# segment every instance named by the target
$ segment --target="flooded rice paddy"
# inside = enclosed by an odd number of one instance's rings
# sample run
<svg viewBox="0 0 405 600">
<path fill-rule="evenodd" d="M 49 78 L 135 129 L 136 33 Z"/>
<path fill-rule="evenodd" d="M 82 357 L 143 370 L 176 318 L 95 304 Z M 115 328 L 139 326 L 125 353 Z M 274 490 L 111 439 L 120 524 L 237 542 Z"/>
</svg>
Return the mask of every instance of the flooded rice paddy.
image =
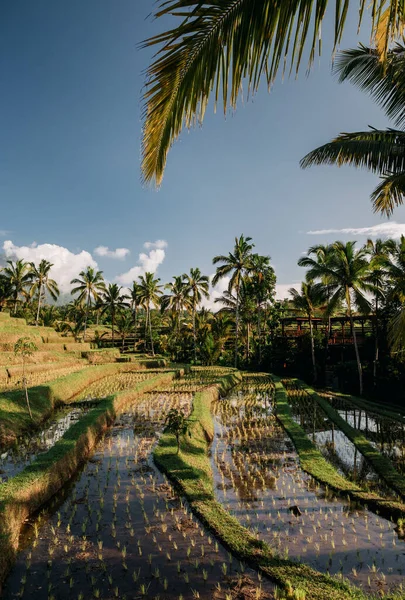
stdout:
<svg viewBox="0 0 405 600">
<path fill-rule="evenodd" d="M 27 466 L 40 454 L 48 450 L 62 437 L 64 433 L 88 411 L 89 407 L 81 406 L 79 407 L 65 407 L 58 409 L 53 413 L 52 417 L 43 424 L 41 431 L 26 435 L 18 439 L 15 445 L 11 448 L 0 452 L 0 484 L 15 476 Z"/>
<path fill-rule="evenodd" d="M 176 389 L 146 394 L 126 410 L 99 443 L 91 460 L 86 463 L 81 473 L 38 515 L 29 522 L 21 538 L 21 548 L 16 565 L 6 581 L 3 598 L 10 599 L 62 600 L 100 598 L 179 600 L 198 598 L 209 600 L 272 598 L 272 586 L 260 580 L 257 575 L 234 558 L 201 526 L 152 462 L 151 453 L 163 427 L 165 416 L 171 408 L 183 409 L 187 415 L 191 410 L 192 392 L 175 385 Z M 185 383 L 201 387 L 209 378 L 193 383 L 193 375 L 189 375 Z"/>
<path fill-rule="evenodd" d="M 215 403 L 215 438 L 212 450 L 212 460 L 217 498 L 245 526 L 276 549 L 280 556 L 302 561 L 321 571 L 343 576 L 369 593 L 377 593 L 400 587 L 405 573 L 405 543 L 399 539 L 391 522 L 329 494 L 300 468 L 298 458 L 289 440 L 273 414 L 271 384 L 265 384 L 265 378 L 250 376 L 244 379 L 244 383 L 225 399 Z"/>
</svg>

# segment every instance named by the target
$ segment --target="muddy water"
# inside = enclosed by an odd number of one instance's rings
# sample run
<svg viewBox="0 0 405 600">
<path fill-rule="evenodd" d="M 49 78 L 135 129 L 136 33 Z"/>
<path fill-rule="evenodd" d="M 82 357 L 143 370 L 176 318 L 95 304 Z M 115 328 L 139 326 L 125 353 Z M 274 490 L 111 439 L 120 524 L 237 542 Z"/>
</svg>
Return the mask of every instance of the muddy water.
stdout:
<svg viewBox="0 0 405 600">
<path fill-rule="evenodd" d="M 20 438 L 15 447 L 3 452 L 0 451 L 0 483 L 4 482 L 13 477 L 21 471 L 29 464 L 40 454 L 50 449 L 78 419 L 90 409 L 84 406 L 80 406 L 72 409 L 72 407 L 66 407 L 56 410 L 48 421 L 43 426 L 42 431 Z"/>
<path fill-rule="evenodd" d="M 217 498 L 246 526 L 276 549 L 281 556 L 287 556 L 309 564 L 318 570 L 344 576 L 370 593 L 397 587 L 401 584 L 405 570 L 405 543 L 398 539 L 392 523 L 365 510 L 355 508 L 348 503 L 329 495 L 300 469 L 298 458 L 289 440 L 273 415 L 271 406 L 264 412 L 263 392 L 259 394 L 249 380 L 234 393 L 215 406 L 215 438 L 212 454 L 212 464 L 215 477 Z"/>
<path fill-rule="evenodd" d="M 83 471 L 60 499 L 56 498 L 53 506 L 30 523 L 22 539 L 22 548 L 16 565 L 6 583 L 3 597 L 41 600 L 82 598 L 127 599 L 146 597 L 163 600 L 189 600 L 193 598 L 225 600 L 225 594 L 232 586 L 235 592 L 232 598 L 254 598 L 255 588 L 263 586 L 263 598 L 272 598 L 271 589 L 258 581 L 258 577 L 230 556 L 196 520 L 165 479 L 152 464 L 151 451 L 159 435 L 165 415 L 170 408 L 190 409 L 192 394 L 170 394 L 158 392 L 146 396 L 127 410 L 99 444 L 93 457 L 85 466 Z"/>
</svg>

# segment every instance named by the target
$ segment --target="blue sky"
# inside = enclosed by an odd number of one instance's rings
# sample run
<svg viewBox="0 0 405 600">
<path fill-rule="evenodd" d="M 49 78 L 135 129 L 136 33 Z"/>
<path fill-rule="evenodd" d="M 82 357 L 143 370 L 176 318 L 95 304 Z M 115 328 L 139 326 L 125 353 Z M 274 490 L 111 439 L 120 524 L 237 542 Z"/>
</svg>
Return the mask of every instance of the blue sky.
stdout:
<svg viewBox="0 0 405 600">
<path fill-rule="evenodd" d="M 152 54 L 138 47 L 140 41 L 164 27 L 166 22 L 148 18 L 155 4 L 150 0 L 38 0 L 2 1 L 0 11 L 0 132 L 1 249 L 5 241 L 8 256 L 59 256 L 58 275 L 68 275 L 92 259 L 110 280 L 135 268 L 134 274 L 159 263 L 158 274 L 164 281 L 197 265 L 207 274 L 213 273 L 212 256 L 230 251 L 235 236 L 243 233 L 253 238 L 258 252 L 271 255 L 279 283 L 287 286 L 303 278 L 296 259 L 313 243 L 353 238 L 352 233 L 309 235 L 307 231 L 365 228 L 387 222 L 372 212 L 369 196 L 377 181 L 375 175 L 349 168 L 319 167 L 306 171 L 299 170 L 299 159 L 307 152 L 340 132 L 389 125 L 383 113 L 368 97 L 348 84 L 339 85 L 330 73 L 330 20 L 324 25 L 324 53 L 307 78 L 303 67 L 298 79 L 278 81 L 269 95 L 264 84 L 252 102 L 239 104 L 238 110 L 224 119 L 220 110 L 215 116 L 209 107 L 202 130 L 185 131 L 170 153 L 166 174 L 160 192 L 142 186 L 140 172 L 141 96 L 143 73 Z M 129 249 L 123 257 L 99 256 L 93 249 L 100 247 Z M 356 44 L 354 10 L 342 48 Z M 405 224 L 405 208 L 395 210 L 394 221 Z M 163 239 L 166 243 L 144 248 L 144 243 Z M 356 234 L 353 239 L 364 241 L 367 236 Z"/>
</svg>

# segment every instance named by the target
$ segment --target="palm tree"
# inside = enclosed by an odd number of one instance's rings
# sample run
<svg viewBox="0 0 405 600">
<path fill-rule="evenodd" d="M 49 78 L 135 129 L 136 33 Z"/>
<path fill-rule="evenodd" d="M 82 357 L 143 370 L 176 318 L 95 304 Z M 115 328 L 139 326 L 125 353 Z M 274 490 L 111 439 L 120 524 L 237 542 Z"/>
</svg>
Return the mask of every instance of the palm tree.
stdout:
<svg viewBox="0 0 405 600">
<path fill-rule="evenodd" d="M 137 325 L 137 313 L 140 303 L 141 296 L 140 295 L 140 288 L 139 284 L 134 280 L 130 289 L 131 309 L 133 313 L 134 333 L 134 350 L 135 348 L 136 341 Z"/>
<path fill-rule="evenodd" d="M 170 294 L 163 295 L 161 301 L 161 311 L 167 310 L 171 311 L 175 319 L 177 336 L 180 332 L 180 316 L 185 309 L 191 309 L 191 300 L 188 295 L 188 288 L 183 276 L 174 276 L 173 281 L 165 285 L 165 288 L 170 291 Z"/>
<path fill-rule="evenodd" d="M 125 340 L 131 332 L 133 328 L 133 320 L 131 314 L 123 311 L 119 313 L 116 321 L 117 329 L 118 333 L 121 338 L 122 342 L 122 350 L 124 350 Z"/>
<path fill-rule="evenodd" d="M 7 264 L 8 266 L 4 267 L 2 274 L 8 282 L 14 303 L 14 308 L 13 313 L 16 314 L 18 300 L 20 295 L 27 296 L 26 289 L 31 282 L 30 264 L 20 259 L 14 263 L 8 259 Z"/>
<path fill-rule="evenodd" d="M 31 296 L 37 294 L 37 298 L 38 304 L 35 325 L 38 326 L 40 311 L 42 297 L 43 297 L 47 291 L 55 302 L 56 301 L 60 292 L 57 284 L 55 280 L 49 278 L 49 272 L 53 265 L 53 264 L 43 258 L 37 267 L 34 262 L 30 262 L 30 271 L 32 283 L 30 291 Z"/>
<path fill-rule="evenodd" d="M 402 235 L 399 241 L 390 240 L 386 242 L 388 250 L 388 256 L 382 257 L 379 262 L 384 269 L 386 273 L 388 284 L 388 289 L 387 300 L 392 304 L 397 304 L 399 307 L 396 314 L 390 323 L 389 334 L 390 342 L 395 350 L 399 348 L 405 342 L 405 237 Z"/>
<path fill-rule="evenodd" d="M 83 338 L 85 341 L 86 334 L 88 314 L 93 299 L 96 303 L 100 297 L 100 293 L 104 292 L 106 288 L 103 276 L 102 271 L 97 271 L 91 267 L 87 267 L 87 269 L 79 273 L 79 278 L 72 279 L 71 284 L 77 285 L 71 291 L 72 295 L 79 293 L 79 297 L 78 298 L 81 303 L 86 303 L 86 311 L 84 325 L 84 334 Z"/>
<path fill-rule="evenodd" d="M 111 318 L 112 330 L 112 341 L 114 347 L 114 339 L 115 323 L 117 311 L 124 309 L 128 306 L 128 296 L 122 294 L 122 287 L 115 283 L 111 284 L 111 282 L 102 294 L 101 293 L 100 301 L 103 307 L 102 310 L 102 314 L 109 313 Z"/>
<path fill-rule="evenodd" d="M 305 313 L 308 317 L 310 331 L 311 351 L 313 370 L 313 380 L 315 384 L 317 380 L 317 373 L 314 342 L 313 327 L 313 320 L 316 309 L 324 305 L 326 298 L 325 289 L 322 283 L 314 283 L 311 279 L 306 282 L 302 282 L 300 292 L 293 288 L 289 288 L 289 293 L 292 297 L 292 305 L 300 311 Z"/>
<path fill-rule="evenodd" d="M 160 297 L 162 294 L 162 287 L 159 283 L 161 278 L 154 278 L 154 273 L 146 272 L 145 275 L 139 278 L 140 281 L 139 285 L 140 291 L 140 302 L 146 310 L 146 318 L 145 329 L 149 326 L 150 341 L 151 345 L 152 356 L 154 356 L 154 349 L 151 318 L 151 306 L 158 307 L 160 302 Z"/>
<path fill-rule="evenodd" d="M 0 311 L 4 309 L 2 308 L 7 304 L 9 300 L 12 296 L 13 292 L 12 286 L 9 279 L 7 278 L 0 272 Z"/>
<path fill-rule="evenodd" d="M 381 239 L 372 240 L 368 239 L 365 245 L 366 251 L 370 257 L 370 272 L 368 280 L 373 289 L 374 299 L 375 321 L 375 353 L 373 365 L 373 377 L 374 385 L 376 385 L 377 369 L 377 365 L 379 358 L 379 313 L 380 303 L 385 299 L 385 287 L 387 275 L 383 266 L 387 261 L 392 241 L 388 242 Z"/>
<path fill-rule="evenodd" d="M 224 263 L 216 268 L 216 272 L 211 284 L 215 285 L 223 278 L 230 274 L 229 291 L 235 290 L 236 298 L 235 323 L 236 328 L 235 335 L 235 356 L 234 360 L 235 366 L 237 369 L 238 359 L 239 314 L 239 299 L 241 286 L 243 285 L 243 278 L 252 267 L 252 250 L 255 244 L 250 244 L 252 238 L 241 235 L 240 238 L 235 237 L 235 243 L 233 253 L 229 253 L 227 256 L 221 255 L 214 257 L 213 264 Z"/>
<path fill-rule="evenodd" d="M 405 193 L 405 131 L 401 129 L 393 129 L 379 130 L 371 127 L 368 131 L 341 134 L 330 142 L 312 151 L 301 160 L 301 167 L 306 168 L 314 165 L 333 164 L 339 166 L 346 164 L 367 169 L 379 175 L 382 180 L 371 195 L 375 213 L 379 212 L 389 216 L 393 213 L 394 207 L 402 204 Z M 386 65 L 382 64 L 378 51 L 362 46 L 341 53 L 336 65 L 336 70 L 340 75 L 340 81 L 349 81 L 369 92 L 383 107 L 389 117 L 393 118 L 396 126 L 403 126 L 405 122 L 405 45 L 398 44 L 388 53 Z"/>
<path fill-rule="evenodd" d="M 199 268 L 191 268 L 189 274 L 184 274 L 183 278 L 185 282 L 185 290 L 186 296 L 189 296 L 189 301 L 187 301 L 187 306 L 191 307 L 193 328 L 194 352 L 194 360 L 196 363 L 197 357 L 196 328 L 196 313 L 198 305 L 201 303 L 203 297 L 209 299 L 209 278 L 205 275 L 202 274 Z"/>
<path fill-rule="evenodd" d="M 328 310 L 332 311 L 340 302 L 345 301 L 352 331 L 359 378 L 359 390 L 361 395 L 363 391 L 362 367 L 360 359 L 355 328 L 353 318 L 353 305 L 357 306 L 364 315 L 370 311 L 370 304 L 363 293 L 372 289 L 367 280 L 370 268 L 365 248 L 355 249 L 355 240 L 345 243 L 338 241 L 331 245 L 328 260 L 325 264 L 319 264 L 310 257 L 302 257 L 299 261 L 299 265 L 309 267 L 307 274 L 307 279 L 312 280 L 321 279 L 326 277 L 329 282 L 331 295 Z"/>
<path fill-rule="evenodd" d="M 145 182 L 156 181 L 157 186 L 161 183 L 169 149 L 184 127 L 202 123 L 210 95 L 215 89 L 215 104 L 221 100 L 225 114 L 229 105 L 234 109 L 243 86 L 247 87 L 249 95 L 254 95 L 263 77 L 270 88 L 279 70 L 299 68 L 303 54 L 308 55 L 310 65 L 320 49 L 321 27 L 328 4 L 327 0 L 297 0 L 291 1 L 255 0 L 161 0 L 155 16 L 175 22 L 173 28 L 144 41 L 144 47 L 160 47 L 146 73 L 145 110 L 145 122 L 143 130 L 143 156 L 142 169 Z M 385 59 L 388 42 L 401 34 L 405 18 L 404 4 L 395 0 L 371 0 L 369 6 L 372 17 L 373 37 L 377 38 L 380 53 Z M 344 29 L 350 1 L 334 0 L 335 25 L 334 30 L 334 47 L 339 43 Z M 364 0 L 358 0 L 361 22 L 366 4 Z M 291 59 L 289 68 L 287 58 Z"/>
<path fill-rule="evenodd" d="M 276 277 L 273 269 L 270 265 L 270 257 L 253 254 L 251 258 L 251 270 L 249 279 L 252 287 L 252 292 L 256 299 L 257 321 L 258 353 L 258 361 L 261 365 L 261 315 L 263 306 L 271 300 L 273 299 L 275 291 Z"/>
</svg>

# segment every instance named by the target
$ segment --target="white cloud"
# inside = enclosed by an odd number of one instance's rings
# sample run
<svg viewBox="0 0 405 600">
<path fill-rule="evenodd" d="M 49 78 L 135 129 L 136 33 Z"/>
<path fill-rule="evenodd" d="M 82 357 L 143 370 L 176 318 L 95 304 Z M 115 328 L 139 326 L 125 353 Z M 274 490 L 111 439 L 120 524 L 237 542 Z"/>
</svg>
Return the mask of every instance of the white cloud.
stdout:
<svg viewBox="0 0 405 600">
<path fill-rule="evenodd" d="M 147 253 L 139 253 L 138 264 L 134 266 L 128 271 L 117 276 L 115 280 L 122 285 L 129 286 L 135 280 L 147 272 L 155 273 L 158 268 L 163 262 L 166 256 L 165 249 L 168 243 L 163 240 L 158 240 L 155 242 L 146 242 L 143 247 L 150 251 Z"/>
<path fill-rule="evenodd" d="M 51 277 L 56 280 L 62 293 L 71 291 L 70 281 L 74 278 L 78 277 L 78 274 L 88 266 L 97 268 L 97 263 L 89 252 L 83 251 L 76 254 L 61 246 L 54 244 L 36 244 L 35 242 L 29 246 L 15 246 L 11 240 L 6 240 L 3 244 L 3 248 L 6 258 L 11 259 L 20 259 L 38 264 L 43 259 L 47 260 L 54 265 L 51 270 Z"/>
<path fill-rule="evenodd" d="M 223 292 L 227 290 L 229 285 L 230 278 L 226 277 L 222 278 L 217 284 L 216 286 L 212 286 L 212 280 L 215 274 L 211 274 L 209 278 L 210 282 L 210 289 L 209 291 L 210 295 L 209 299 L 203 298 L 201 306 L 213 311 L 213 312 L 217 312 L 222 307 L 221 303 L 215 303 L 215 299 L 223 295 Z"/>
<path fill-rule="evenodd" d="M 359 228 L 326 229 L 320 230 L 312 230 L 307 232 L 307 234 L 314 235 L 345 234 L 345 235 L 378 237 L 398 239 L 403 235 L 405 235 L 405 224 L 403 224 L 393 221 L 372 226 Z"/>
<path fill-rule="evenodd" d="M 130 250 L 126 248 L 116 248 L 115 250 L 111 250 L 106 246 L 99 246 L 94 249 L 95 254 L 101 257 L 106 257 L 114 259 L 123 260 L 130 252 Z"/>
<path fill-rule="evenodd" d="M 164 240 L 157 240 L 154 242 L 145 242 L 144 244 L 144 248 L 147 249 L 163 249 L 167 248 L 168 245 L 166 241 Z"/>
<path fill-rule="evenodd" d="M 299 290 L 301 285 L 301 282 L 292 282 L 294 283 L 282 284 L 276 284 L 276 299 L 279 300 L 289 299 L 291 298 L 288 292 L 290 288 L 295 288 Z"/>
</svg>

